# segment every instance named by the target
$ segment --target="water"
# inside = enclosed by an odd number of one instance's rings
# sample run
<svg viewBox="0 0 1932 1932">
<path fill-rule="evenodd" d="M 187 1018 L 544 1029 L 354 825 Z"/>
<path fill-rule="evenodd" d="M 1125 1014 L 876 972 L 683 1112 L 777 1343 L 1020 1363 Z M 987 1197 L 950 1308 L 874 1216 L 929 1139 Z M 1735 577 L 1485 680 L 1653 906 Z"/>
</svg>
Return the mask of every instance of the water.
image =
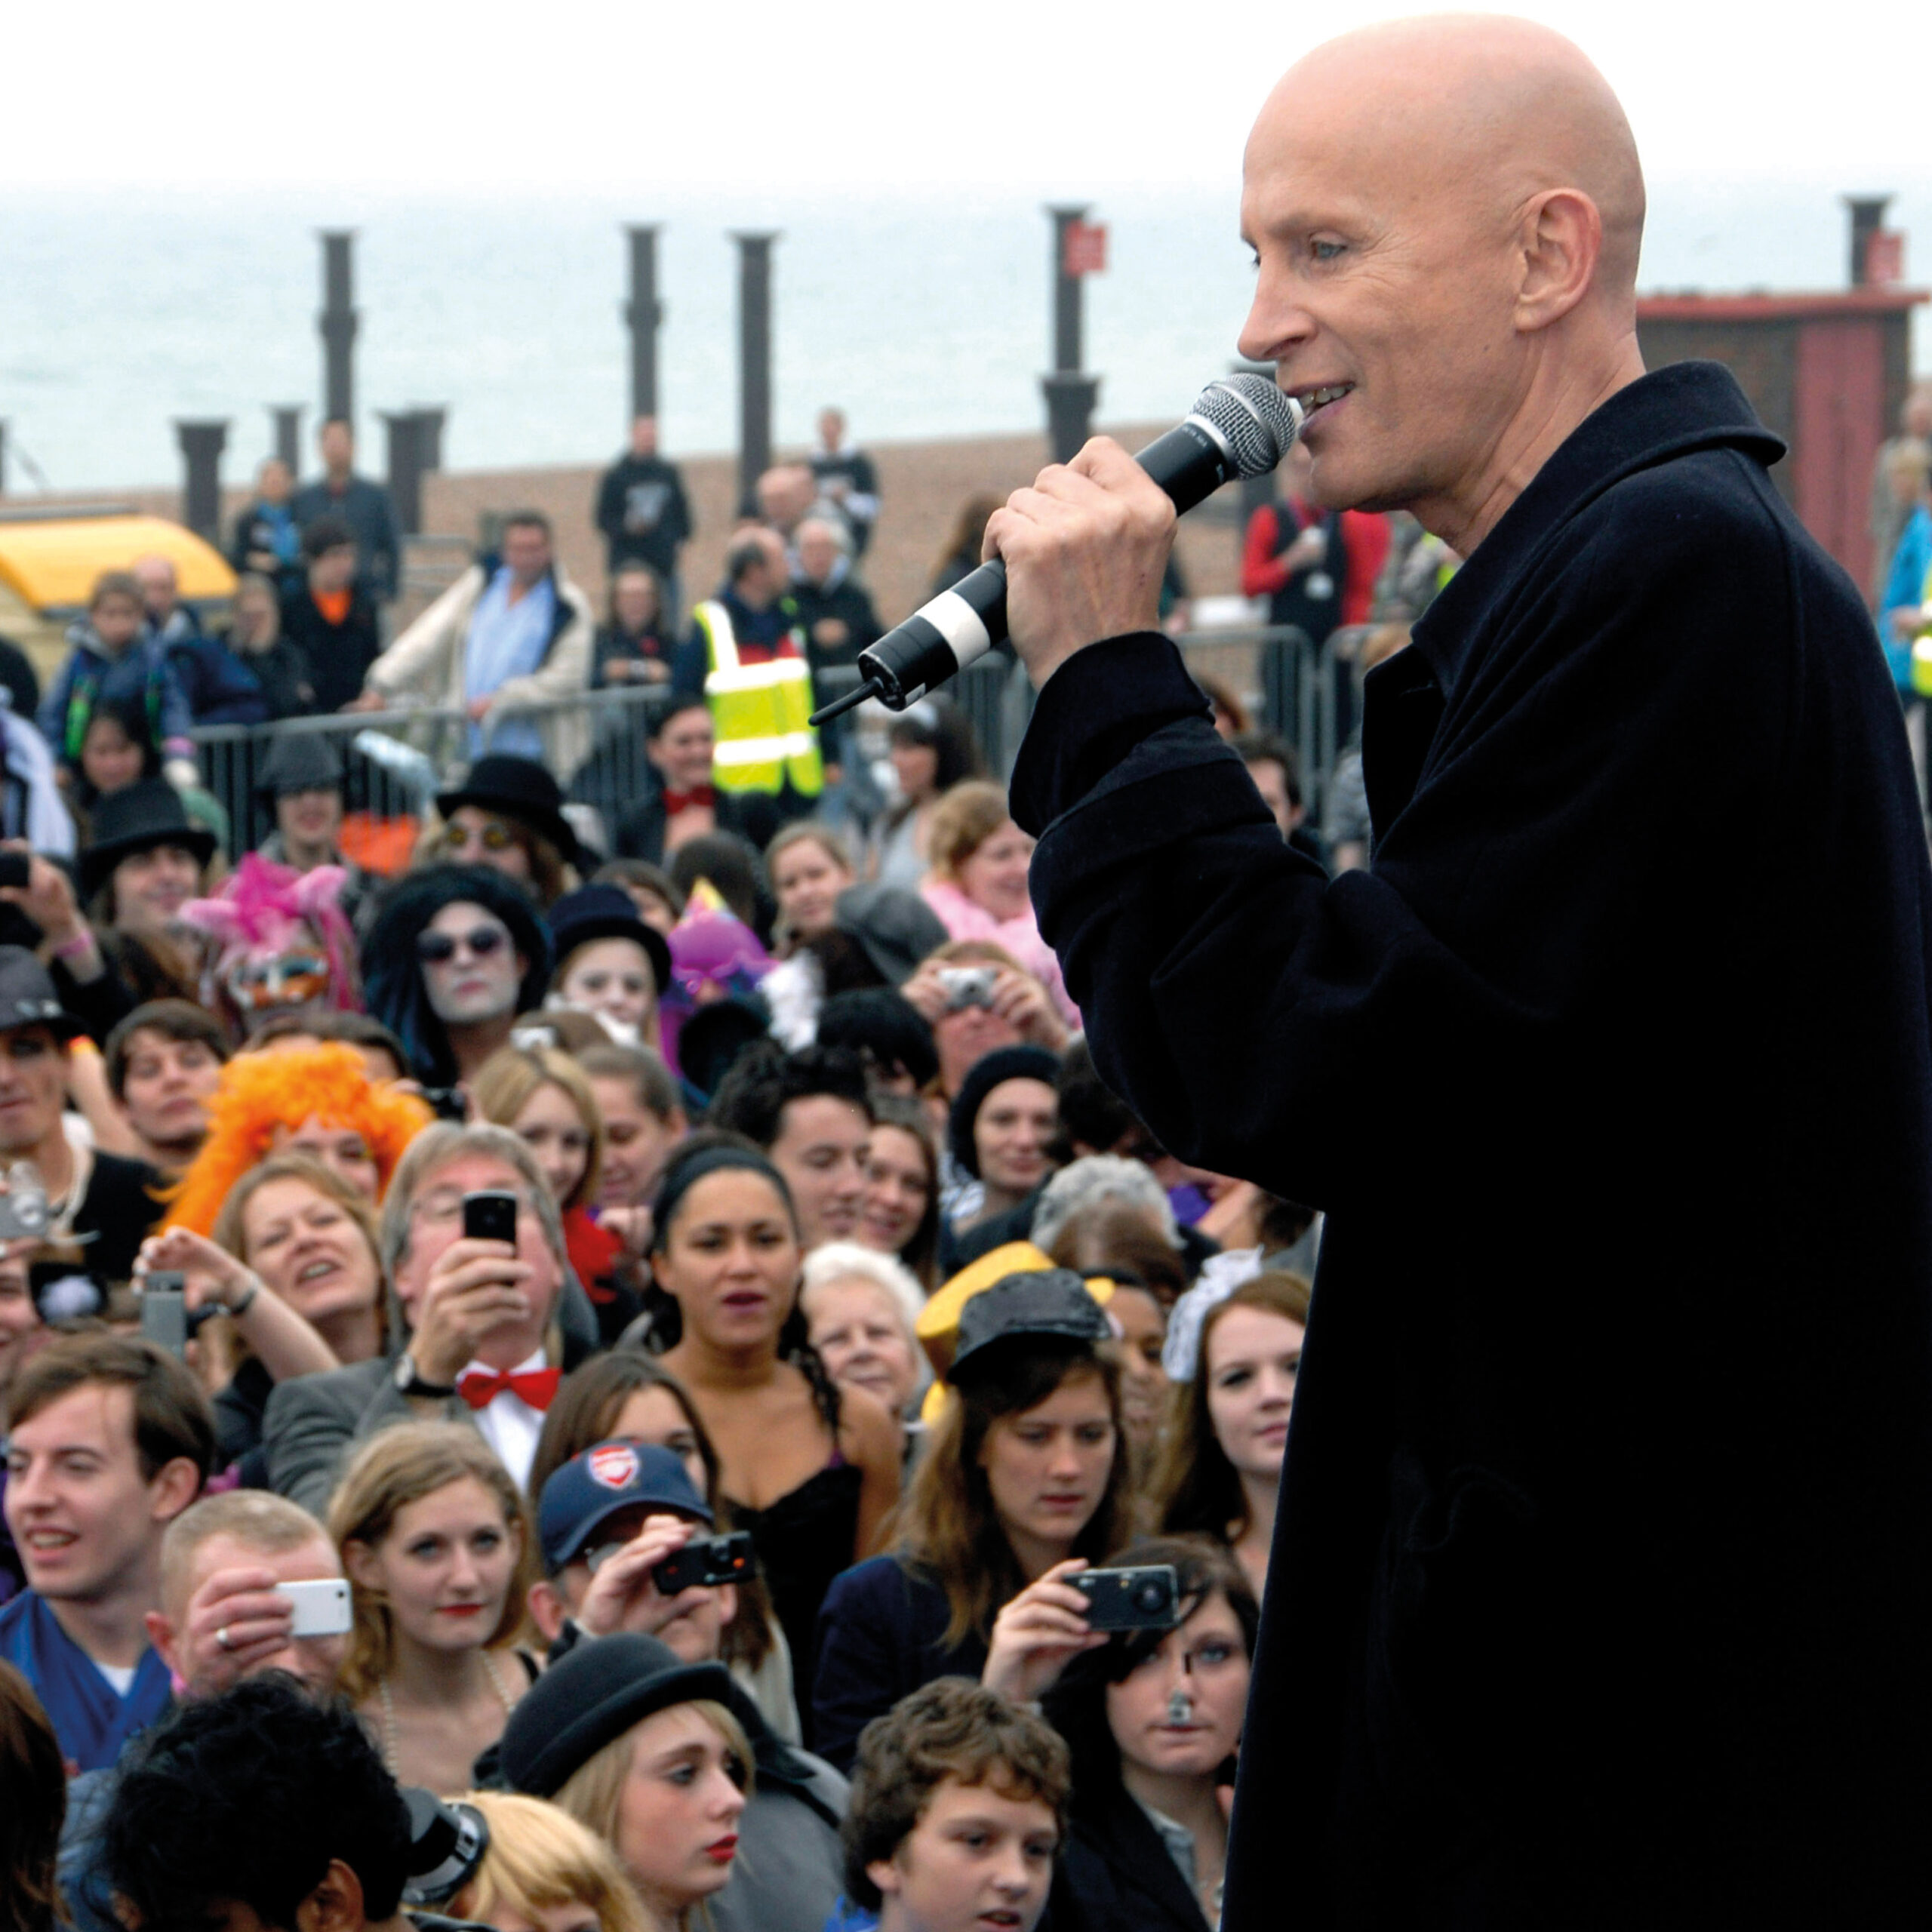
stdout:
<svg viewBox="0 0 1932 1932">
<path fill-rule="evenodd" d="M 447 404 L 446 466 L 477 469 L 606 460 L 621 444 L 627 400 L 624 221 L 660 220 L 660 286 L 668 308 L 660 347 L 664 441 L 672 451 L 728 451 L 737 443 L 734 227 L 775 228 L 776 431 L 781 444 L 804 444 L 821 404 L 842 403 L 859 437 L 872 441 L 1029 430 L 1042 420 L 1037 377 L 1048 363 L 1048 223 L 1036 201 L 1017 195 L 804 202 L 740 194 L 623 205 L 589 196 L 512 201 L 303 192 L 143 193 L 23 190 L 0 203 L 0 405 L 13 451 L 33 459 L 55 488 L 111 488 L 178 479 L 174 418 L 232 418 L 224 475 L 238 480 L 269 448 L 269 405 L 318 397 L 319 226 L 357 226 L 358 399 L 366 467 L 382 466 L 379 411 Z M 1103 376 L 1103 417 L 1146 422 L 1176 414 L 1229 358 L 1251 283 L 1232 194 L 1115 192 L 1094 209 L 1112 230 L 1109 272 L 1088 281 L 1088 364 Z M 1642 278 L 1645 288 L 1835 288 L 1844 282 L 1847 221 L 1834 180 L 1784 183 L 1654 182 Z M 1916 233 L 1921 279 L 1932 281 L 1932 172 L 1882 183 L 1900 191 L 1890 220 Z M 1932 363 L 1932 340 L 1921 312 L 1915 365 Z M 30 487 L 15 459 L 10 485 Z"/>
</svg>

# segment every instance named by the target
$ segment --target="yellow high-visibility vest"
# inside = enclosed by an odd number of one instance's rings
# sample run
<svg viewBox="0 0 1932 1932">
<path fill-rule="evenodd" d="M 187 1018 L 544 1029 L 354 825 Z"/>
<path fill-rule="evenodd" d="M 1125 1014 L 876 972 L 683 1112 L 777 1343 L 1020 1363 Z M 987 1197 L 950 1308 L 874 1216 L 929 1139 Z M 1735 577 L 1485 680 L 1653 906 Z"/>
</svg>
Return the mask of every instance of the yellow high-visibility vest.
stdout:
<svg viewBox="0 0 1932 1932">
<path fill-rule="evenodd" d="M 817 735 L 808 724 L 813 703 L 809 668 L 802 657 L 780 656 L 758 665 L 741 663 L 729 611 L 720 601 L 707 600 L 697 604 L 693 614 L 707 639 L 709 666 L 704 690 L 712 711 L 716 738 L 712 781 L 721 791 L 777 795 L 789 782 L 801 795 L 816 798 L 823 789 L 823 771 Z"/>
</svg>

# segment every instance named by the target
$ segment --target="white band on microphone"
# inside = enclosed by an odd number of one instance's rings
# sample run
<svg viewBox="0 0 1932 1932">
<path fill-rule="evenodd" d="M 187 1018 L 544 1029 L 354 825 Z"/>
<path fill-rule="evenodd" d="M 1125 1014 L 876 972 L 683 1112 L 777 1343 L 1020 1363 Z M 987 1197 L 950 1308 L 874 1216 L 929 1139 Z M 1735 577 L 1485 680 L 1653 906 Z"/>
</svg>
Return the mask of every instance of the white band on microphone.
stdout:
<svg viewBox="0 0 1932 1932">
<path fill-rule="evenodd" d="M 976 661 L 992 648 L 992 640 L 981 615 L 957 592 L 948 589 L 921 607 L 918 614 L 940 633 L 952 651 L 961 670 Z"/>
</svg>

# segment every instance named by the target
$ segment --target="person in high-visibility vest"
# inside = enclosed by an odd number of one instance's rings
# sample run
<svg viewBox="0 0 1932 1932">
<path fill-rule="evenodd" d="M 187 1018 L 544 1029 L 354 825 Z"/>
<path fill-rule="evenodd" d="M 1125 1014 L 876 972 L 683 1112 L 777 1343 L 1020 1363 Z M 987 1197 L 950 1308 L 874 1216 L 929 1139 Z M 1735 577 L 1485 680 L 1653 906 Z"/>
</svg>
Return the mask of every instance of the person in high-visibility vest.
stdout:
<svg viewBox="0 0 1932 1932">
<path fill-rule="evenodd" d="M 703 689 L 711 706 L 716 735 L 712 783 L 723 793 L 762 793 L 778 800 L 783 817 L 808 813 L 824 789 L 824 772 L 817 735 L 809 726 L 813 692 L 798 614 L 789 594 L 790 573 L 782 540 L 773 531 L 761 529 L 743 532 L 726 552 L 726 581 L 716 595 L 694 606 L 692 628 L 674 666 L 674 684 L 681 689 Z"/>
</svg>

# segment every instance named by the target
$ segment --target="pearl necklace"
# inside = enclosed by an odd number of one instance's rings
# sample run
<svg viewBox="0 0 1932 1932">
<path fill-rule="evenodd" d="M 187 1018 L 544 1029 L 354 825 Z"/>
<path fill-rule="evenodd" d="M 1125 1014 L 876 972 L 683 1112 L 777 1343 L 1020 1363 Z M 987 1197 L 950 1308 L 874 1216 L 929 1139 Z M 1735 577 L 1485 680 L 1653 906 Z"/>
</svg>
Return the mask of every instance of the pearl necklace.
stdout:
<svg viewBox="0 0 1932 1932">
<path fill-rule="evenodd" d="M 396 1721 L 389 1678 L 386 1674 L 378 1682 L 377 1688 L 383 1724 L 382 1754 L 385 1766 L 393 1776 L 398 1776 L 395 1753 Z M 507 1714 L 513 1709 L 515 1700 L 503 1683 L 495 1659 L 487 1648 L 479 1654 L 481 1664 L 494 1690 Z"/>
</svg>

